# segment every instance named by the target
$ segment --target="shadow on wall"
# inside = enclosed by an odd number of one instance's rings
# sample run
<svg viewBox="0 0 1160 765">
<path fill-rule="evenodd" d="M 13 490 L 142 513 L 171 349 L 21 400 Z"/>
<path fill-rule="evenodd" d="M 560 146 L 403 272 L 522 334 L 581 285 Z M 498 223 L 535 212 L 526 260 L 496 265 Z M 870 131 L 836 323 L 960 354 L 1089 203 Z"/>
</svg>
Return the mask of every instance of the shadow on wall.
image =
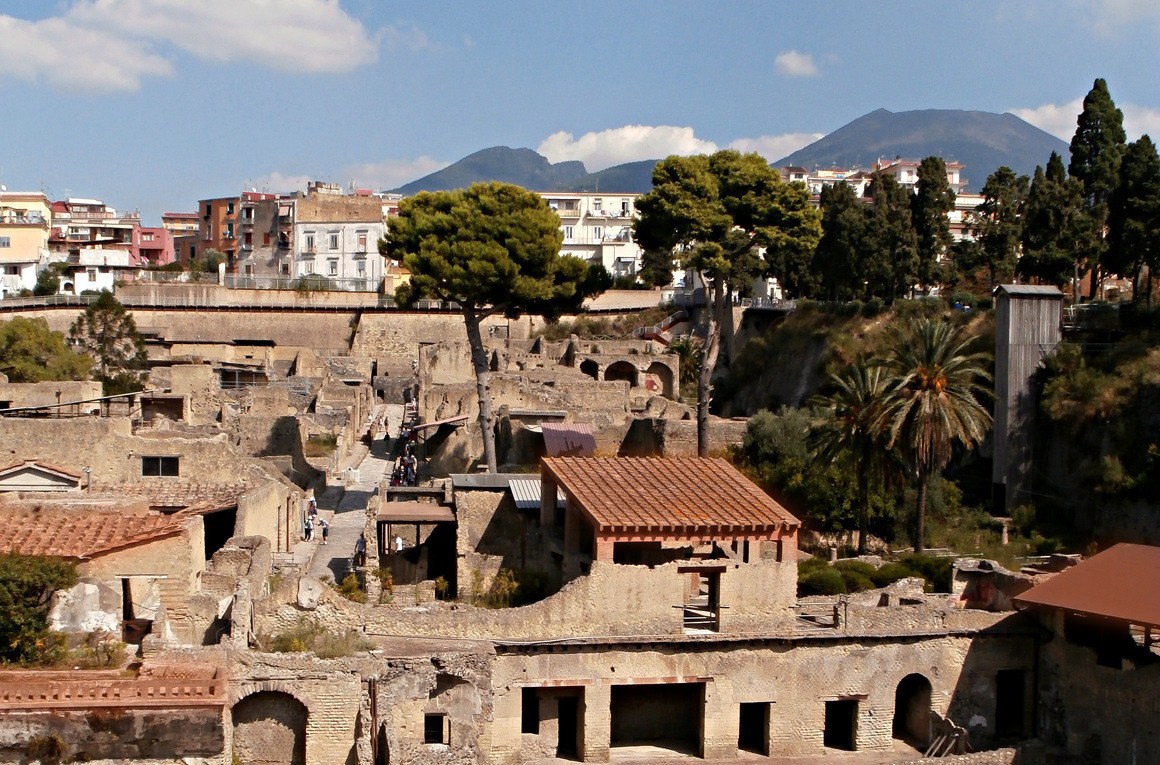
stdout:
<svg viewBox="0 0 1160 765">
<path fill-rule="evenodd" d="M 303 441 L 300 430 L 300 424 L 297 416 L 282 416 L 275 419 L 270 428 L 264 447 L 253 456 L 272 458 L 283 457 L 288 459 L 272 459 L 286 477 L 301 487 L 309 486 L 322 474 L 308 463 L 303 452 Z"/>
</svg>

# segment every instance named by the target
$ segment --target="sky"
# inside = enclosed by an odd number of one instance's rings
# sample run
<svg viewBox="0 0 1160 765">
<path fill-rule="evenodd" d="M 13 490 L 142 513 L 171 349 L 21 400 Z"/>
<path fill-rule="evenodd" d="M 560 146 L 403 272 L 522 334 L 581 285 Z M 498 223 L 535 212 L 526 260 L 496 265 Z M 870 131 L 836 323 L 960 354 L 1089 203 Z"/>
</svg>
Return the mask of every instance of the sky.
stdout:
<svg viewBox="0 0 1160 765">
<path fill-rule="evenodd" d="M 294 191 L 313 179 L 377 189 L 395 188 L 488 146 L 533 148 L 553 161 L 581 160 L 591 172 L 629 161 L 732 147 L 761 153 L 773 162 L 869 111 L 938 108 L 1011 112 L 1068 141 L 1083 97 L 1098 76 L 1106 79 L 1131 137 L 1160 134 L 1159 3 L 1152 0 L 845 1 L 611 2 L 304 0 L 0 0 L 0 181 L 9 191 L 42 190 L 52 198 L 96 197 L 119 210 L 139 210 L 146 225 L 159 225 L 161 211 L 194 211 L 198 199 L 235 195 L 244 190 Z"/>
</svg>

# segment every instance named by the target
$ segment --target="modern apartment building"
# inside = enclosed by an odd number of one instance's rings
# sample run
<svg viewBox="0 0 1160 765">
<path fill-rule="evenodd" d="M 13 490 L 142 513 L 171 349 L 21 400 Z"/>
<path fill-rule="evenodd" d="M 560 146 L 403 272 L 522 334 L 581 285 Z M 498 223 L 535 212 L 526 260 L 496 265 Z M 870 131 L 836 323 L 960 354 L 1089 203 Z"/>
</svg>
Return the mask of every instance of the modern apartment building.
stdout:
<svg viewBox="0 0 1160 765">
<path fill-rule="evenodd" d="M 614 278 L 635 277 L 640 269 L 642 251 L 632 238 L 632 225 L 636 215 L 636 194 L 597 192 L 540 192 L 560 218 L 564 239 L 561 254 L 577 256 L 589 262 L 602 264 Z"/>
<path fill-rule="evenodd" d="M 48 245 L 50 222 L 50 211 L 48 198 L 40 192 L 6 192 L 0 192 L 0 297 L 31 289 L 35 286 L 37 271 L 47 261 L 49 253 Z"/>
</svg>

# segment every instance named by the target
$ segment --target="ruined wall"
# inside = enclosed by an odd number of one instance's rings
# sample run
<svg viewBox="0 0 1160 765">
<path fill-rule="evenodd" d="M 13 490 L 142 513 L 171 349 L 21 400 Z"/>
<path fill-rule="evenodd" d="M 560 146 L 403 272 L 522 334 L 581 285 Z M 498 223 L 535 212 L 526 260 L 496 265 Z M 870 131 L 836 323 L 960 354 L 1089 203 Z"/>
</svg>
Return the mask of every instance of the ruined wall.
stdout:
<svg viewBox="0 0 1160 765">
<path fill-rule="evenodd" d="M 1120 667 L 1101 666 L 1097 661 L 1096 651 L 1067 641 L 1062 617 L 1044 616 L 1043 622 L 1055 635 L 1042 646 L 1039 679 L 1039 736 L 1046 741 L 1061 746 L 1085 763 L 1104 765 L 1137 762 L 1160 762 L 1160 740 L 1155 727 L 1160 715 L 1160 699 L 1156 692 L 1160 685 L 1160 662 L 1139 666 L 1125 660 Z"/>
<path fill-rule="evenodd" d="M 89 381 L 49 381 L 37 383 L 14 383 L 0 382 L 0 401 L 8 402 L 5 408 L 52 406 L 61 403 L 84 401 L 102 397 L 102 383 Z M 99 410 L 99 403 L 92 403 L 64 409 L 66 413 L 90 412 Z"/>
<path fill-rule="evenodd" d="M 456 490 L 455 495 L 457 526 L 457 564 L 459 596 L 466 599 L 474 586 L 485 592 L 490 591 L 495 576 L 501 568 L 535 571 L 557 587 L 559 577 L 550 575 L 553 565 L 550 553 L 552 540 L 562 549 L 562 535 L 542 528 L 539 523 L 517 509 L 509 491 L 474 491 Z"/>
<path fill-rule="evenodd" d="M 65 744 L 65 752 L 59 762 L 88 762 L 101 760 L 189 762 L 226 763 L 221 708 L 156 709 L 105 708 L 84 710 L 7 711 L 0 715 L 0 761 L 25 762 L 32 747 L 43 746 L 55 737 Z"/>
<path fill-rule="evenodd" d="M 686 682 L 704 684 L 703 756 L 707 758 L 737 758 L 740 703 L 769 704 L 768 749 L 773 756 L 823 755 L 825 701 L 843 698 L 857 699 L 856 749 L 890 752 L 896 690 L 904 676 L 921 673 L 932 685 L 932 708 L 964 725 L 973 720 L 972 745 L 986 746 L 986 723 L 993 717 L 994 671 L 1004 667 L 1030 668 L 1034 654 L 1031 636 L 999 637 L 943 634 L 758 641 L 727 646 L 707 643 L 499 647 L 495 670 L 496 705 L 491 760 L 497 763 L 517 763 L 528 742 L 519 735 L 523 687 L 570 688 L 581 692 L 583 716 L 582 757 L 607 762 L 614 723 L 611 710 L 612 686 Z M 695 717 L 669 721 L 670 730 L 696 731 L 703 721 Z"/>
<path fill-rule="evenodd" d="M 634 420 L 625 437 L 619 455 L 626 456 L 690 457 L 698 455 L 697 436 L 697 424 L 695 418 L 677 419 L 666 417 L 643 417 Z M 709 423 L 709 452 L 711 456 L 728 455 L 731 449 L 741 444 L 744 438 L 747 422 L 742 419 L 735 420 L 711 417 Z"/>
<path fill-rule="evenodd" d="M 464 318 L 460 314 L 400 312 L 362 314 L 350 350 L 351 355 L 373 358 L 398 366 L 404 364 L 408 367 L 413 359 L 418 359 L 420 345 L 451 341 L 467 342 Z M 490 327 L 502 327 L 510 338 L 528 337 L 532 328 L 532 318 L 526 317 L 516 320 L 509 320 L 501 316 L 493 316 L 481 322 L 481 329 L 486 338 Z"/>
</svg>

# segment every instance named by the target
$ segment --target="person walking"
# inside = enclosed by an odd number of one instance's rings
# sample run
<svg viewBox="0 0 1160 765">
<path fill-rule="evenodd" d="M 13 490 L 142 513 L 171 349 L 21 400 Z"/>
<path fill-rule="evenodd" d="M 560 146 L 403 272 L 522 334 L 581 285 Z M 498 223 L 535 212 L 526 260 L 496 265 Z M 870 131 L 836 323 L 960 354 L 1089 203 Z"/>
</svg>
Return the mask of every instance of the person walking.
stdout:
<svg viewBox="0 0 1160 765">
<path fill-rule="evenodd" d="M 365 566 L 366 558 L 366 541 L 365 534 L 361 534 L 355 544 L 354 565 L 357 567 Z"/>
<path fill-rule="evenodd" d="M 324 519 L 320 518 L 318 521 L 319 526 L 321 530 L 322 538 L 321 544 L 326 545 L 327 543 L 329 531 L 329 523 Z"/>
<path fill-rule="evenodd" d="M 308 515 L 305 521 L 304 528 L 304 537 L 306 542 L 312 541 L 313 537 L 314 525 L 313 516 Z"/>
</svg>

